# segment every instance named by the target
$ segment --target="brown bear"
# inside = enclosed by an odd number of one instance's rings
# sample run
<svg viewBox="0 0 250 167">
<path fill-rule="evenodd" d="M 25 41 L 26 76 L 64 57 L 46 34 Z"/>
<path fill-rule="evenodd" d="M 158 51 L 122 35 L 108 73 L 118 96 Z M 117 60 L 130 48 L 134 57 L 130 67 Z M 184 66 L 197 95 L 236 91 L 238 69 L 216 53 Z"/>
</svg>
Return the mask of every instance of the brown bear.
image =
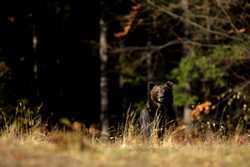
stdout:
<svg viewBox="0 0 250 167">
<path fill-rule="evenodd" d="M 172 91 L 173 83 L 170 81 L 168 81 L 160 85 L 159 83 L 156 84 L 152 82 L 148 83 L 148 100 L 146 106 L 146 108 L 141 112 L 140 116 L 140 120 L 141 128 L 143 135 L 148 137 L 152 134 L 151 129 L 158 131 L 157 132 L 158 137 L 163 137 L 166 128 L 172 127 L 176 125 L 176 116 L 175 112 L 173 108 L 173 95 Z"/>
</svg>

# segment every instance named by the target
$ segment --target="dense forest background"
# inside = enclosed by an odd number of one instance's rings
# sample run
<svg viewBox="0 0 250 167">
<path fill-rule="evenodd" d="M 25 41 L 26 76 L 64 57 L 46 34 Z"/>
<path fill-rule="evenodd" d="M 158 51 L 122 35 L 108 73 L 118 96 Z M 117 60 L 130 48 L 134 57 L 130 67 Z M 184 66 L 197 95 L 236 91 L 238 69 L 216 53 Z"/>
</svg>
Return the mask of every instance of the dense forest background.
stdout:
<svg viewBox="0 0 250 167">
<path fill-rule="evenodd" d="M 147 81 L 157 81 L 162 82 L 169 80 L 174 81 L 174 105 L 181 118 L 185 109 L 207 101 L 212 103 L 214 119 L 220 121 L 231 121 L 233 126 L 240 124 L 249 128 L 250 104 L 249 99 L 250 91 L 250 50 L 250 3 L 246 0 L 126 0 L 92 1 L 86 2 L 82 0 L 52 0 L 22 1 L 11 0 L 0 2 L 0 98 L 1 126 L 12 122 L 19 112 L 38 112 L 42 117 L 42 122 L 46 122 L 50 126 L 57 125 L 61 123 L 79 121 L 89 126 L 93 124 L 101 125 L 103 130 L 107 131 L 121 122 L 127 110 L 140 111 L 143 107 L 147 99 Z"/>
</svg>

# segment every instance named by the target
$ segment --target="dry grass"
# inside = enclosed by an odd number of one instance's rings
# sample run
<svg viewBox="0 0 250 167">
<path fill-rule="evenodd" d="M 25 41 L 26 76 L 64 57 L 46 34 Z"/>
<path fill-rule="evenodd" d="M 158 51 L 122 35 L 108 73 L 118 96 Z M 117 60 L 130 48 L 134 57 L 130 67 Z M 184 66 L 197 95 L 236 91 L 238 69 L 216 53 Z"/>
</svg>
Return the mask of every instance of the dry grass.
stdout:
<svg viewBox="0 0 250 167">
<path fill-rule="evenodd" d="M 0 137 L 0 166 L 4 167 L 21 166 L 19 167 L 40 166 L 52 167 L 97 166 L 182 166 L 250 166 L 250 143 L 249 136 L 239 136 L 224 140 L 217 138 L 213 135 L 207 136 L 206 140 L 198 138 L 183 138 L 182 133 L 182 128 L 170 134 L 161 142 L 153 137 L 148 140 L 146 140 L 139 136 L 134 136 L 130 133 L 126 136 L 119 138 L 114 138 L 112 142 L 102 141 L 90 137 L 86 137 L 85 133 L 79 132 L 64 132 L 56 131 L 45 134 L 38 130 L 26 135 L 17 136 L 13 133 L 7 132 Z"/>
</svg>

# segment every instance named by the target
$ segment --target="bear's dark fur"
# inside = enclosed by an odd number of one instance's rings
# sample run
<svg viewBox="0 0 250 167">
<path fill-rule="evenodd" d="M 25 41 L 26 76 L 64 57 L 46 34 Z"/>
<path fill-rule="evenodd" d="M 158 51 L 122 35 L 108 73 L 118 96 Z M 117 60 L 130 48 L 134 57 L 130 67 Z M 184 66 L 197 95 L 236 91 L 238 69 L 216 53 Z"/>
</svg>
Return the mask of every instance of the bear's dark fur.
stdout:
<svg viewBox="0 0 250 167">
<path fill-rule="evenodd" d="M 146 105 L 146 109 L 144 109 L 141 113 L 140 118 L 140 122 L 142 130 L 142 133 L 146 136 L 150 136 L 151 132 L 151 129 L 157 130 L 158 137 L 162 137 L 165 131 L 164 130 L 176 124 L 176 116 L 175 112 L 173 108 L 173 96 L 172 89 L 173 83 L 170 81 L 168 81 L 163 84 L 148 83 L 148 100 Z"/>
</svg>

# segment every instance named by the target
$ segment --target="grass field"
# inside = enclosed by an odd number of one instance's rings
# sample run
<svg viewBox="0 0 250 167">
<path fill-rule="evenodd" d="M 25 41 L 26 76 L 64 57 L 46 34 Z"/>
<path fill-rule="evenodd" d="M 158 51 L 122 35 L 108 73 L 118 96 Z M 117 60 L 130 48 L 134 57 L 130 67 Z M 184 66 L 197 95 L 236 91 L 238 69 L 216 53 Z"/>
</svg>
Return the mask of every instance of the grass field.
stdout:
<svg viewBox="0 0 250 167">
<path fill-rule="evenodd" d="M 250 166 L 250 148 L 249 135 L 238 139 L 233 138 L 229 140 L 217 140 L 211 139 L 202 141 L 198 140 L 190 142 L 176 142 L 173 140 L 165 140 L 160 144 L 157 142 L 148 141 L 146 142 L 138 138 L 134 137 L 113 140 L 112 142 L 106 142 L 84 137 L 81 133 L 76 132 L 72 133 L 66 132 L 52 132 L 46 135 L 39 131 L 35 131 L 28 135 L 16 136 L 10 133 L 6 133 L 0 137 L 0 167 L 28 167 L 32 166 L 41 167 L 56 167 L 101 166 L 137 166 L 135 167 L 144 166 L 181 166 L 185 167 L 192 166 L 218 166 L 222 167 L 235 166 Z"/>
</svg>

